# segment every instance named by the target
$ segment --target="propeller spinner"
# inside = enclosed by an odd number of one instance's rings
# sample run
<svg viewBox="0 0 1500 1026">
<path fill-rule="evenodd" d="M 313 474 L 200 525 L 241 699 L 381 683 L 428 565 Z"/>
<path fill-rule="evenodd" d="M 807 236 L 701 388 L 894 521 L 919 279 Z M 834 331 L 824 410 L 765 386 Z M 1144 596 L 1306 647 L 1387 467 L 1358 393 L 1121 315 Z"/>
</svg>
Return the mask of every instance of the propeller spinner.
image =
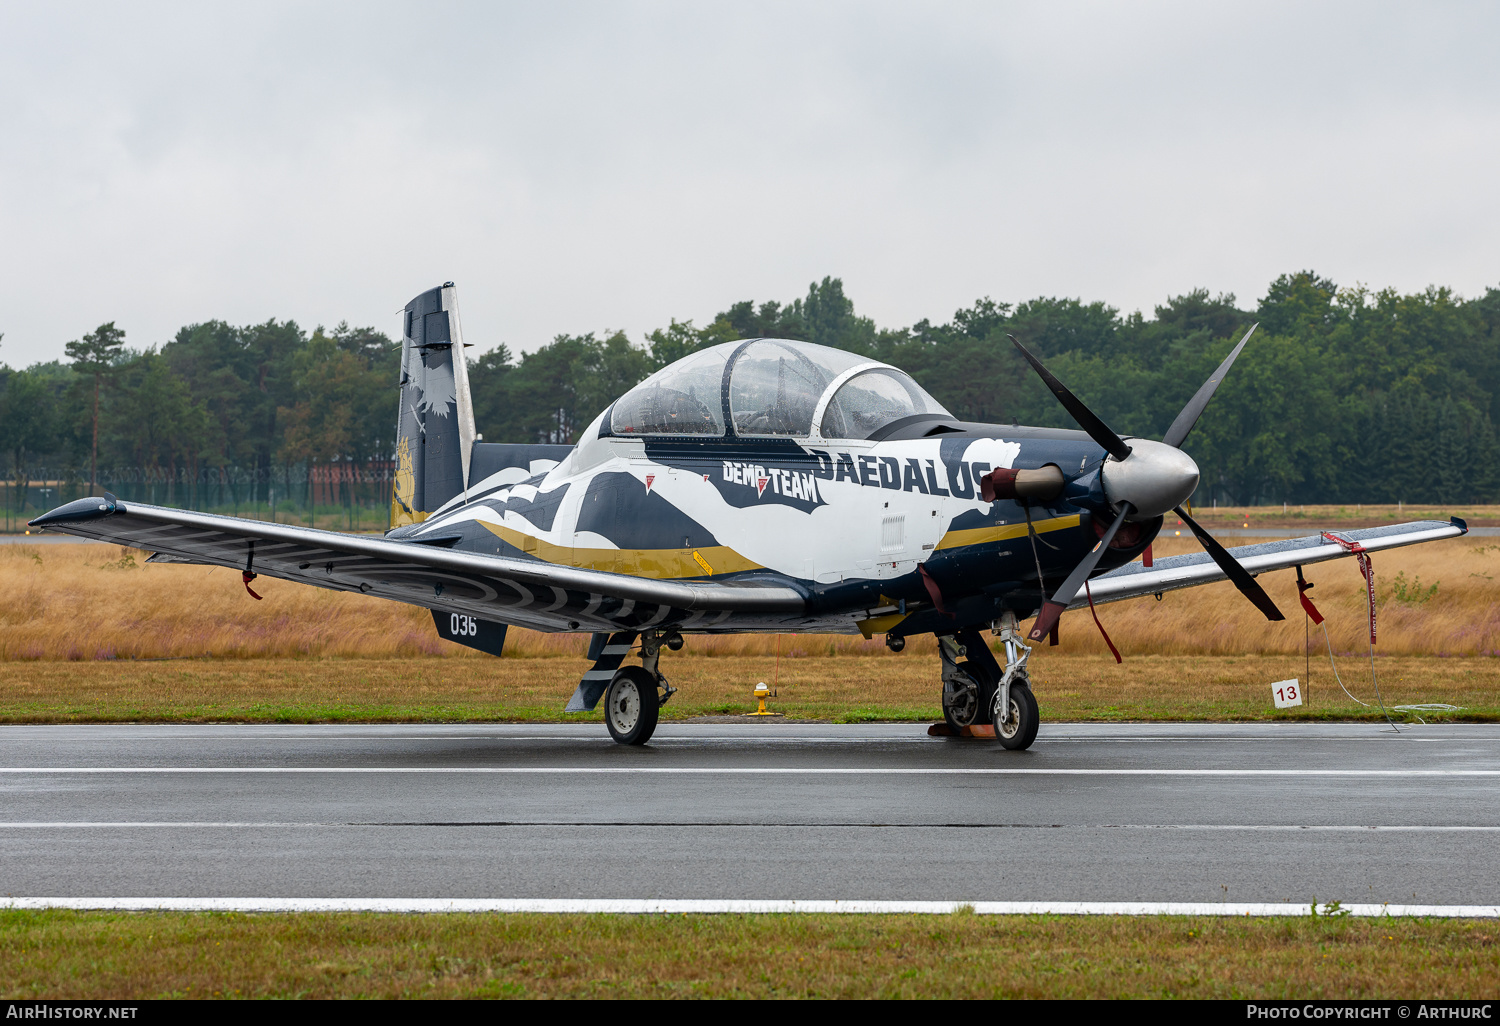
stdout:
<svg viewBox="0 0 1500 1026">
<path fill-rule="evenodd" d="M 1095 547 L 1081 560 L 1058 590 L 1045 602 L 1028 636 L 1032 641 L 1045 638 L 1096 568 L 1122 524 L 1129 520 L 1148 520 L 1174 510 L 1229 579 L 1270 621 L 1285 619 L 1278 608 L 1252 576 L 1182 508 L 1196 488 L 1200 477 L 1197 465 L 1180 447 L 1257 326 L 1252 327 L 1178 415 L 1161 443 L 1140 438 L 1127 443 L 1090 410 L 1028 350 L 1012 334 L 1011 341 L 1081 428 L 1109 454 L 1100 471 L 1106 498 L 1117 515 Z"/>
</svg>

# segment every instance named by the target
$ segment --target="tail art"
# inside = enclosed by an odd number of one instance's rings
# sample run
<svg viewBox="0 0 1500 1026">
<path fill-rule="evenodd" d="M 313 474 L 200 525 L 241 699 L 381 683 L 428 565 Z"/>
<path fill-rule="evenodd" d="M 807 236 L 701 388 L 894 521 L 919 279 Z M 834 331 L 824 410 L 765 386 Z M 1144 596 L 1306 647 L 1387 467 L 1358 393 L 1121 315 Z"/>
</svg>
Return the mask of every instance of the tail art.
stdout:
<svg viewBox="0 0 1500 1026">
<path fill-rule="evenodd" d="M 467 489 L 475 428 L 454 285 L 450 282 L 419 295 L 406 306 L 404 314 L 402 368 L 396 446 L 396 470 L 391 509 L 391 528 L 422 522 L 432 512 Z"/>
</svg>

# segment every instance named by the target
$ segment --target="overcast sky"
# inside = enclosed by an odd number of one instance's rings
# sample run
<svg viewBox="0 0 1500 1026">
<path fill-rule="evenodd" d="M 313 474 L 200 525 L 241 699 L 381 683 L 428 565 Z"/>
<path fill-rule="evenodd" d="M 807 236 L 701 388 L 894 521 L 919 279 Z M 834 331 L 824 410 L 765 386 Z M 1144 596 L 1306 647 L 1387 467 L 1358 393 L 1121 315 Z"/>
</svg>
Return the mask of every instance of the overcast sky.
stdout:
<svg viewBox="0 0 1500 1026">
<path fill-rule="evenodd" d="M 841 276 L 858 309 L 886 326 L 942 319 L 979 297 L 1082 296 L 1133 311 L 1201 285 L 1253 304 L 1276 273 L 1310 267 L 1342 283 L 1413 290 L 1438 282 L 1471 296 L 1500 283 L 1500 4 L 1256 3 L 663 3 L 51 4 L 6 1 L 0 11 L 0 360 L 16 367 L 62 356 L 62 343 L 113 319 L 136 348 L 168 340 L 180 325 L 208 319 L 370 324 L 396 334 L 399 308 L 418 291 L 451 278 L 459 285 L 466 340 L 528 350 L 558 334 L 622 327 L 635 337 L 675 316 L 704 322 L 737 298 L 791 300 L 824 275 Z"/>
</svg>

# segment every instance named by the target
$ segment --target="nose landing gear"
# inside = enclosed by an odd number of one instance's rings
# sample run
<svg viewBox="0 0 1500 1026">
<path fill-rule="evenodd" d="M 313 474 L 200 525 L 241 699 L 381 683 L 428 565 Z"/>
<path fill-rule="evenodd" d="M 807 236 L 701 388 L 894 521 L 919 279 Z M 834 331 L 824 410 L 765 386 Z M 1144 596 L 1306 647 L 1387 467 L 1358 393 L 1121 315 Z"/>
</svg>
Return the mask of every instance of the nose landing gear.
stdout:
<svg viewBox="0 0 1500 1026">
<path fill-rule="evenodd" d="M 1039 714 L 1026 666 L 1031 649 L 1021 640 L 1014 613 L 1006 613 L 999 622 L 998 634 L 1005 647 L 1006 660 L 1003 671 L 978 630 L 971 629 L 938 638 L 942 666 L 944 719 L 955 734 L 962 733 L 964 727 L 992 724 L 1002 748 L 1022 751 L 1034 743 L 1039 723 Z"/>
<path fill-rule="evenodd" d="M 1026 665 L 1031 649 L 1021 639 L 1015 614 L 1008 611 L 1002 616 L 998 633 L 1006 652 L 1006 666 L 996 689 L 992 714 L 996 735 L 1003 747 L 1012 750 L 1025 750 L 1034 742 L 1039 726 L 1039 714 L 1037 704 L 1031 689 Z"/>
</svg>

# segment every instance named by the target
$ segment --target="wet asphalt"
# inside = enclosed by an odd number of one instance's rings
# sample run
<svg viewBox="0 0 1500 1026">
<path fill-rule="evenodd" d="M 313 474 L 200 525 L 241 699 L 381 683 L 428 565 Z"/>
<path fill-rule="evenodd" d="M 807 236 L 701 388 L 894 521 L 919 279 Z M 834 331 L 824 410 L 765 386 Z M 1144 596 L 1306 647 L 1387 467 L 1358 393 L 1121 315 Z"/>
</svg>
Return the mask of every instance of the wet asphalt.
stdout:
<svg viewBox="0 0 1500 1026">
<path fill-rule="evenodd" d="M 1500 725 L 1411 726 L 1398 734 L 1374 724 L 1045 724 L 1029 753 L 1006 752 L 990 741 L 932 738 L 917 724 L 855 726 L 775 723 L 666 723 L 644 749 L 618 747 L 599 724 L 304 726 L 0 726 L 0 893 L 16 896 L 140 897 L 721 898 L 1148 901 L 1500 903 Z"/>
</svg>

